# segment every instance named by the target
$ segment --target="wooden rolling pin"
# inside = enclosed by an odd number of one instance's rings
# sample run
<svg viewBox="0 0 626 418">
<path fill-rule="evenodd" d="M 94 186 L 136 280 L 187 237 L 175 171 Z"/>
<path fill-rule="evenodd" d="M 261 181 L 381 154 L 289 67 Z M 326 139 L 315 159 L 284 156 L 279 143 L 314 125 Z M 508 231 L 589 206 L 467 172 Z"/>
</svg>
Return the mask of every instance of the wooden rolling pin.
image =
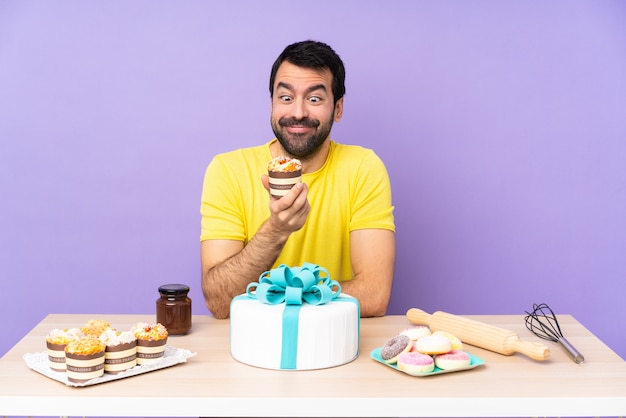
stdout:
<svg viewBox="0 0 626 418">
<path fill-rule="evenodd" d="M 463 342 L 481 348 L 505 355 L 512 355 L 519 352 L 535 360 L 543 361 L 550 357 L 550 349 L 542 343 L 522 341 L 515 332 L 477 321 L 447 313 L 438 311 L 431 315 L 417 308 L 407 310 L 406 317 L 412 324 L 427 325 L 433 331 L 441 330 L 453 334 Z"/>
</svg>

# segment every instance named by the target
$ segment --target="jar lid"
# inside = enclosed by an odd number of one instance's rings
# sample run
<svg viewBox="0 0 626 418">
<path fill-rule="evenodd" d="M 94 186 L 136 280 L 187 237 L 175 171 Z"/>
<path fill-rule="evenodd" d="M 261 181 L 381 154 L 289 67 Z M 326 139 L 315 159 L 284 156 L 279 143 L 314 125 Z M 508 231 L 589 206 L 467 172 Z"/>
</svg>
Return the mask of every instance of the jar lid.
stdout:
<svg viewBox="0 0 626 418">
<path fill-rule="evenodd" d="M 170 295 L 177 295 L 184 294 L 188 293 L 190 289 L 189 286 L 182 284 L 167 284 L 160 286 L 158 289 L 160 293 Z"/>
</svg>

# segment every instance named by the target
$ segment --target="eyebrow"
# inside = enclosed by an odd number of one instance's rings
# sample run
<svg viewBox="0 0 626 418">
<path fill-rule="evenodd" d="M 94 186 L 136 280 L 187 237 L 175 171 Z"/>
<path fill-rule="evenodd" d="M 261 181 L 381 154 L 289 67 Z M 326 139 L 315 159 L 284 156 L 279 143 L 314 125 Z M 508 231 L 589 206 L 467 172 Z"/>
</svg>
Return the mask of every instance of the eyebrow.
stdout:
<svg viewBox="0 0 626 418">
<path fill-rule="evenodd" d="M 327 91 L 326 86 L 323 84 L 319 84 L 309 87 L 306 91 L 307 95 L 308 94 L 317 90 L 321 90 L 325 92 Z M 293 86 L 291 84 L 283 82 L 278 82 L 277 87 L 277 89 L 282 88 L 292 91 L 294 90 Z"/>
</svg>

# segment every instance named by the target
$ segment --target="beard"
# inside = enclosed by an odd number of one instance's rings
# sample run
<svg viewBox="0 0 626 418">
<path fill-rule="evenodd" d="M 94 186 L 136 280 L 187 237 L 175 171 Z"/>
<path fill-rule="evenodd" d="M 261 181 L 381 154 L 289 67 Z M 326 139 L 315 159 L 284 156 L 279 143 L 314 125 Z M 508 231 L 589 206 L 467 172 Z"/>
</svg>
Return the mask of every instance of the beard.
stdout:
<svg viewBox="0 0 626 418">
<path fill-rule="evenodd" d="M 326 124 L 314 119 L 304 118 L 300 119 L 288 118 L 282 118 L 275 122 L 272 121 L 272 129 L 279 142 L 285 151 L 293 157 L 304 159 L 311 156 L 317 152 L 326 139 L 329 137 L 334 120 L 332 115 L 330 119 Z M 284 128 L 295 125 L 302 125 L 316 129 L 311 133 L 299 133 L 295 134 L 287 132 Z"/>
</svg>

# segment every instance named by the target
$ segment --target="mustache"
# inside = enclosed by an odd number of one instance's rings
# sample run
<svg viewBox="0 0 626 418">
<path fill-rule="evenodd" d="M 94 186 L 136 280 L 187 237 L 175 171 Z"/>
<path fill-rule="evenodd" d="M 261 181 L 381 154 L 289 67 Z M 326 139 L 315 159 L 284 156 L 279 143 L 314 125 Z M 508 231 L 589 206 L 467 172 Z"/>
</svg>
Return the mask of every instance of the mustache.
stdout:
<svg viewBox="0 0 626 418">
<path fill-rule="evenodd" d="M 299 119 L 291 118 L 281 118 L 278 122 L 280 126 L 284 127 L 295 126 L 303 126 L 315 128 L 319 126 L 320 122 L 317 120 L 306 118 Z"/>
</svg>

